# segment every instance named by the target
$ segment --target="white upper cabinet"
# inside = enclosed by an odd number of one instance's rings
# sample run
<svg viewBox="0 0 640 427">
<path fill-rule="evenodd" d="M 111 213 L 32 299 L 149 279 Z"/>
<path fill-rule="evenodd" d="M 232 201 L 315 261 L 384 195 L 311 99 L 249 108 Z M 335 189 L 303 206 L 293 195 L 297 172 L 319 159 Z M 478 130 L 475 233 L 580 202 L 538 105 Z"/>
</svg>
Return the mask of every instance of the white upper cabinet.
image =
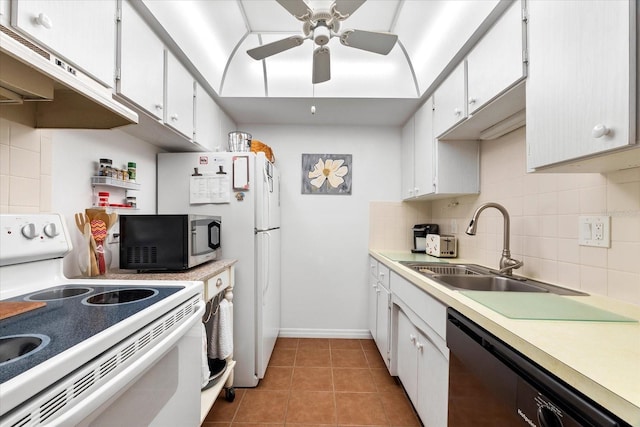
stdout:
<svg viewBox="0 0 640 427">
<path fill-rule="evenodd" d="M 466 86 L 466 79 L 465 72 L 466 62 L 462 61 L 447 78 L 436 90 L 434 96 L 434 135 L 438 136 L 467 117 Z"/>
<path fill-rule="evenodd" d="M 221 111 L 219 107 L 212 98 L 200 85 L 196 83 L 195 98 L 195 124 L 194 141 L 209 151 L 217 151 L 226 150 L 227 146 L 226 139 L 222 140 L 220 137 L 221 119 Z"/>
<path fill-rule="evenodd" d="M 415 193 L 414 178 L 414 158 L 415 122 L 415 116 L 412 116 L 406 123 L 402 129 L 401 140 L 401 198 L 405 200 L 413 198 Z"/>
<path fill-rule="evenodd" d="M 123 1 L 121 14 L 120 33 L 119 60 L 120 76 L 117 86 L 117 92 L 144 110 L 153 117 L 160 120 L 164 119 L 164 44 L 138 13 L 133 9 L 129 2 Z"/>
<path fill-rule="evenodd" d="M 402 136 L 402 189 L 401 196 L 403 200 L 424 199 L 443 197 L 460 194 L 471 194 L 479 192 L 479 146 L 477 141 L 441 141 L 434 137 L 433 129 L 434 123 L 433 98 L 429 98 L 407 123 L 403 129 Z"/>
<path fill-rule="evenodd" d="M 468 114 L 471 115 L 480 108 L 486 105 L 500 94 L 522 80 L 526 75 L 526 67 L 523 56 L 526 49 L 522 5 L 520 1 L 514 1 L 501 17 L 476 45 L 467 56 L 468 110 Z"/>
<path fill-rule="evenodd" d="M 116 0 L 86 1 L 40 0 L 12 0 L 11 5 L 11 25 L 17 30 L 49 49 L 63 60 L 94 78 L 107 87 L 113 87 L 114 81 L 115 60 Z"/>
<path fill-rule="evenodd" d="M 496 21 L 466 55 L 466 60 L 459 65 L 435 91 L 436 114 L 434 126 L 437 137 L 441 140 L 460 140 L 493 139 L 524 124 L 525 92 L 524 81 L 527 74 L 527 45 L 525 13 L 522 0 L 503 3 L 504 10 Z M 451 117 L 451 100 L 455 98 L 454 114 L 460 109 L 458 99 L 465 91 L 465 112 L 459 116 Z"/>
<path fill-rule="evenodd" d="M 193 139 L 194 125 L 194 79 L 190 73 L 174 55 L 170 52 L 166 50 L 166 94 L 165 123 L 185 136 L 189 139 Z"/>
<path fill-rule="evenodd" d="M 429 98 L 415 114 L 415 130 L 414 134 L 415 138 L 414 145 L 414 197 L 420 197 L 428 194 L 432 194 L 435 190 L 433 180 L 434 176 L 434 159 L 433 110 L 433 99 Z"/>
<path fill-rule="evenodd" d="M 403 199 L 407 200 L 433 193 L 433 135 L 432 125 L 433 121 L 432 98 L 429 98 L 416 112 L 403 128 L 402 137 L 402 190 L 401 195 Z"/>
<path fill-rule="evenodd" d="M 637 147 L 636 124 L 636 86 L 637 46 L 636 41 L 637 1 L 592 1 L 581 2 L 567 1 L 543 2 L 529 1 L 529 75 L 527 81 L 526 116 L 527 166 L 530 171 L 542 168 L 549 171 L 598 172 L 640 166 L 640 151 Z M 602 153 L 611 155 L 592 157 Z"/>
</svg>

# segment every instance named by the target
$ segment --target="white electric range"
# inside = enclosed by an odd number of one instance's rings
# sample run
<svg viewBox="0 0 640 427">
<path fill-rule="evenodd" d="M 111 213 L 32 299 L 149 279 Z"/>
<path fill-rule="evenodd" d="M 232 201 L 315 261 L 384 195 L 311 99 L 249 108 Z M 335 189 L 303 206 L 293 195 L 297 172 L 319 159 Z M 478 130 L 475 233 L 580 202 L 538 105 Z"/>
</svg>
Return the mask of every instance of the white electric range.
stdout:
<svg viewBox="0 0 640 427">
<path fill-rule="evenodd" d="M 32 303 L 43 306 L 0 320 L 0 426 L 68 425 L 114 425 L 195 426 L 199 424 L 201 380 L 200 376 L 202 333 L 201 318 L 205 307 L 201 297 L 203 282 L 137 280 L 67 279 L 62 270 L 63 257 L 72 249 L 70 236 L 62 217 L 56 214 L 28 214 L 24 215 L 0 215 L 0 312 L 7 316 L 7 308 Z"/>
</svg>

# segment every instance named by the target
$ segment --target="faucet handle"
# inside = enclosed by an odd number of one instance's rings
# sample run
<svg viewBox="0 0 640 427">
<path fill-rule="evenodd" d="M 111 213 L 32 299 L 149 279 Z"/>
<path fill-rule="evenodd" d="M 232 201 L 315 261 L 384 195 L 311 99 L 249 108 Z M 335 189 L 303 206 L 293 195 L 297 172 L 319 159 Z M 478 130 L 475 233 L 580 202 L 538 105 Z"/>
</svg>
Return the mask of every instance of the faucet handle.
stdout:
<svg viewBox="0 0 640 427">
<path fill-rule="evenodd" d="M 500 269 L 499 271 L 501 274 L 512 275 L 512 270 L 517 269 L 523 266 L 525 262 L 518 260 L 514 259 L 507 256 L 503 256 L 500 261 Z"/>
</svg>

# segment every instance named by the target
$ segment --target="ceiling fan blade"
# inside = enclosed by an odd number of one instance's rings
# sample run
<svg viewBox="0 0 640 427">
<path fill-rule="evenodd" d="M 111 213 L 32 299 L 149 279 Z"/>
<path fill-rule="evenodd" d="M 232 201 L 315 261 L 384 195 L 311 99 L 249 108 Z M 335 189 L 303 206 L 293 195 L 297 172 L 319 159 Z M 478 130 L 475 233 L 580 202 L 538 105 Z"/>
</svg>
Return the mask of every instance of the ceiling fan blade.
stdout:
<svg viewBox="0 0 640 427">
<path fill-rule="evenodd" d="M 335 0 L 333 8 L 333 12 L 334 11 L 338 12 L 342 19 L 346 19 L 348 17 L 360 7 L 366 0 Z"/>
<path fill-rule="evenodd" d="M 382 32 L 374 32 L 359 30 L 345 30 L 340 36 L 340 41 L 343 45 L 368 51 L 384 55 L 388 54 L 396 44 L 398 36 L 394 34 Z"/>
<path fill-rule="evenodd" d="M 304 0 L 276 0 L 277 2 L 296 18 L 300 19 L 307 15 L 311 15 L 312 11 Z"/>
<path fill-rule="evenodd" d="M 292 36 L 287 38 L 251 49 L 246 52 L 254 59 L 260 60 L 273 55 L 284 51 L 300 45 L 304 42 L 304 38 L 300 36 Z"/>
<path fill-rule="evenodd" d="M 314 50 L 313 55 L 313 64 L 312 83 L 314 84 L 324 82 L 330 80 L 331 76 L 330 69 L 330 53 L 329 48 L 325 46 L 322 46 Z"/>
</svg>

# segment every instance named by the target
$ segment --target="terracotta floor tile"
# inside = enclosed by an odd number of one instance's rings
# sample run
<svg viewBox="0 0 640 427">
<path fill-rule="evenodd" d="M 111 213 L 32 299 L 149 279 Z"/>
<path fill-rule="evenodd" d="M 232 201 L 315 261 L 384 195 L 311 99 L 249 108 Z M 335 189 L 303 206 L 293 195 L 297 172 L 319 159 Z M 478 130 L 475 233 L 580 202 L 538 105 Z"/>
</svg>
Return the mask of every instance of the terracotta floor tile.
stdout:
<svg viewBox="0 0 640 427">
<path fill-rule="evenodd" d="M 304 391 L 296 391 L 291 393 L 287 410 L 286 423 L 305 423 L 332 424 L 336 424 L 336 414 L 334 392 Z"/>
<path fill-rule="evenodd" d="M 360 340 L 356 339 L 330 339 L 330 345 L 331 349 L 347 349 L 358 350 L 362 349 L 360 342 Z"/>
<path fill-rule="evenodd" d="M 362 348 L 364 350 L 373 350 L 378 351 L 378 349 L 373 339 L 361 339 L 363 340 L 359 340 Z"/>
<path fill-rule="evenodd" d="M 333 368 L 335 387 L 336 392 L 342 391 L 343 392 L 349 391 L 350 392 L 375 392 L 377 389 L 372 377 L 370 370 L 367 368 Z"/>
<path fill-rule="evenodd" d="M 235 388 L 235 398 L 233 402 L 227 402 L 224 398 L 224 393 L 221 393 L 216 400 L 213 406 L 203 421 L 212 422 L 230 422 L 233 420 L 239 406 L 245 394 L 245 390 Z"/>
<path fill-rule="evenodd" d="M 339 425 L 364 425 L 368 426 L 379 425 L 389 425 L 380 399 L 377 393 L 336 393 L 337 420 Z"/>
<path fill-rule="evenodd" d="M 277 340 L 275 346 L 277 348 L 282 348 L 297 349 L 299 339 L 297 338 L 277 338 Z"/>
<path fill-rule="evenodd" d="M 407 397 L 403 393 L 391 392 L 386 392 L 384 393 L 379 393 L 380 399 L 386 415 L 391 425 L 396 426 L 420 426 L 420 423 Z"/>
<path fill-rule="evenodd" d="M 385 362 L 380 354 L 377 349 L 375 350 L 365 350 L 364 353 L 366 357 L 369 368 L 386 368 Z"/>
<path fill-rule="evenodd" d="M 296 355 L 295 366 L 318 367 L 330 367 L 331 363 L 330 350 L 327 348 L 320 348 L 316 349 L 310 348 L 299 348 Z"/>
<path fill-rule="evenodd" d="M 234 419 L 237 422 L 262 423 L 284 423 L 286 410 L 289 398 L 289 391 L 249 389 L 247 389 Z"/>
<path fill-rule="evenodd" d="M 293 380 L 291 386 L 291 390 L 302 391 L 329 391 L 333 392 L 333 381 L 331 368 L 327 367 L 295 367 L 293 373 Z"/>
<path fill-rule="evenodd" d="M 298 342 L 298 349 L 326 349 L 330 348 L 330 340 L 323 338 L 300 338 Z"/>
<path fill-rule="evenodd" d="M 374 368 L 370 369 L 370 371 L 378 392 L 393 391 L 402 391 L 402 388 L 400 384 L 395 378 L 390 375 L 388 371 L 385 366 L 385 368 Z"/>
<path fill-rule="evenodd" d="M 297 351 L 296 349 L 280 348 L 274 348 L 268 366 L 294 366 Z"/>
<path fill-rule="evenodd" d="M 259 387 L 263 390 L 288 390 L 291 388 L 291 384 L 293 371 L 293 367 L 287 367 L 269 366 L 266 371 L 265 376 L 260 382 Z"/>
<path fill-rule="evenodd" d="M 232 427 L 283 427 L 285 423 L 244 423 L 234 422 Z M 207 427 L 203 425 L 202 427 Z M 212 426 L 215 427 L 219 427 L 217 426 Z M 221 427 L 223 426 L 218 426 Z"/>
<path fill-rule="evenodd" d="M 335 424 L 321 424 L 303 423 L 285 423 L 285 427 L 324 427 L 335 426 Z"/>
<path fill-rule="evenodd" d="M 213 422 L 203 421 L 203 424 L 202 422 L 201 427 L 230 427 L 232 423 L 228 422 Z"/>
<path fill-rule="evenodd" d="M 364 368 L 368 367 L 367 361 L 364 352 L 361 350 L 355 350 L 331 349 L 332 367 L 343 367 L 360 368 Z"/>
</svg>

